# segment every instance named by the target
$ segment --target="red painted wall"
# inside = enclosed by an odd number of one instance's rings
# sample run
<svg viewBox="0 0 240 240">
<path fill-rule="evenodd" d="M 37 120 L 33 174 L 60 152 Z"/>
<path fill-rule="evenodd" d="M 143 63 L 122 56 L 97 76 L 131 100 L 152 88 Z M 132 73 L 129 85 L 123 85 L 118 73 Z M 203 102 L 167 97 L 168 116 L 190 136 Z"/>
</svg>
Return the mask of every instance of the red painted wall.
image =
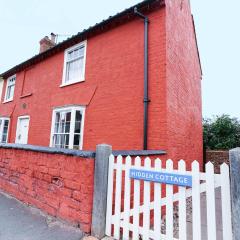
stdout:
<svg viewBox="0 0 240 240">
<path fill-rule="evenodd" d="M 143 21 L 138 18 L 133 21 L 89 39 L 87 43 L 86 76 L 85 82 L 61 88 L 64 54 L 63 52 L 44 61 L 23 72 L 17 74 L 15 93 L 13 102 L 0 105 L 1 115 L 12 115 L 11 123 L 10 142 L 14 142 L 17 122 L 17 117 L 21 115 L 30 115 L 29 143 L 48 146 L 50 140 L 51 120 L 53 107 L 71 104 L 78 104 L 87 105 L 85 123 L 83 149 L 95 149 L 96 144 L 105 142 L 111 144 L 114 149 L 142 149 L 143 121 L 143 36 L 144 27 Z M 165 75 L 164 71 L 165 61 L 165 27 L 164 22 L 165 10 L 161 9 L 150 14 L 150 46 L 149 50 L 150 58 L 150 96 L 151 100 L 150 109 L 149 144 L 150 148 L 161 149 L 165 139 L 160 133 L 163 128 L 161 123 L 165 117 L 161 108 L 165 103 L 163 96 Z M 32 96 L 20 99 L 21 96 L 32 92 Z M 23 103 L 27 103 L 27 109 L 22 108 Z"/>
<path fill-rule="evenodd" d="M 24 71 L 17 74 L 14 102 L 0 104 L 0 114 L 11 116 L 10 142 L 14 142 L 17 122 L 17 117 L 21 115 L 30 115 L 29 144 L 49 146 L 50 139 L 52 108 L 69 104 L 87 105 L 86 110 L 83 146 L 83 150 L 95 149 L 96 144 L 103 143 L 111 144 L 114 149 L 142 149 L 143 143 L 143 37 L 144 26 L 141 19 L 137 18 L 135 20 L 103 33 L 89 39 L 87 43 L 86 77 L 84 82 L 61 88 L 64 54 L 60 53 Z M 199 65 L 196 61 L 196 48 L 193 38 L 193 30 L 189 12 L 186 11 L 187 16 L 177 16 L 179 23 L 174 18 L 175 8 L 166 7 L 149 14 L 150 23 L 149 28 L 149 97 L 151 101 L 149 105 L 149 126 L 148 143 L 149 149 L 160 149 L 169 151 L 168 157 L 174 158 L 201 159 L 201 147 L 202 137 L 200 133 L 201 105 Z M 192 62 L 190 56 L 186 59 L 182 57 L 180 49 L 187 55 L 176 38 L 177 33 L 184 43 L 186 37 L 190 38 L 190 42 Z M 20 98 L 20 96 L 32 92 L 32 96 Z M 175 29 L 176 33 L 171 39 L 171 29 Z M 183 28 L 183 21 L 187 21 L 187 27 Z M 27 105 L 26 109 L 22 108 L 23 102 Z M 188 149 L 194 149 L 194 154 Z"/>
<path fill-rule="evenodd" d="M 93 199 L 94 165 L 94 159 L 77 157 L 60 154 L 52 154 L 39 152 L 35 152 L 23 150 L 9 149 L 0 148 L 0 189 L 15 197 L 19 200 L 36 207 L 53 216 L 55 216 L 68 221 L 79 226 L 83 232 L 89 233 L 91 228 L 92 208 Z"/>
<path fill-rule="evenodd" d="M 184 159 L 188 161 L 197 160 L 202 161 L 203 148 L 202 143 L 202 115 L 201 92 L 201 70 L 195 37 L 194 27 L 191 13 L 189 0 L 176 1 L 172 0 L 168 0 L 166 3 L 166 41 L 167 55 L 166 59 L 167 83 L 166 89 L 167 95 L 167 150 L 169 155 L 176 159 Z"/>
</svg>

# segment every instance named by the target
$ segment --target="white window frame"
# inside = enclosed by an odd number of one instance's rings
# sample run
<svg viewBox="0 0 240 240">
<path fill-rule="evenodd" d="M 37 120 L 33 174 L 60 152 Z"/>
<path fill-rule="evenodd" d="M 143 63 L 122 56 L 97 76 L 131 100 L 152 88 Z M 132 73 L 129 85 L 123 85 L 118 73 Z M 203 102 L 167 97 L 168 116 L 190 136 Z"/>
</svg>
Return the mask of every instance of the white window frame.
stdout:
<svg viewBox="0 0 240 240">
<path fill-rule="evenodd" d="M 52 119 L 51 131 L 50 142 L 50 147 L 54 147 L 53 144 L 53 138 L 55 126 L 56 114 L 58 112 L 71 111 L 71 121 L 70 125 L 69 142 L 69 149 L 73 149 L 74 136 L 74 132 L 76 115 L 76 111 L 80 111 L 82 115 L 81 127 L 80 134 L 80 139 L 79 150 L 82 150 L 83 144 L 84 127 L 85 115 L 85 111 L 86 107 L 84 106 L 78 106 L 74 105 L 72 106 L 58 107 L 54 109 L 53 108 Z"/>
<path fill-rule="evenodd" d="M 15 89 L 16 83 L 16 74 L 12 76 L 7 79 L 6 90 L 5 91 L 5 95 L 4 102 L 9 102 L 13 100 L 14 96 Z M 13 79 L 14 77 L 15 79 L 13 91 L 13 96 L 11 98 L 7 98 L 8 88 L 14 84 L 9 83 L 11 82 L 9 81 Z"/>
<path fill-rule="evenodd" d="M 7 134 L 6 139 L 6 143 L 8 143 L 8 139 L 10 124 L 10 118 L 8 117 L 0 117 L 0 120 L 4 121 L 3 122 L 3 123 L 0 127 L 0 143 L 2 143 L 3 130 L 5 121 L 8 120 L 9 121 L 8 126 Z"/>
<path fill-rule="evenodd" d="M 62 87 L 66 86 L 80 82 L 86 81 L 85 80 L 85 76 L 86 60 L 87 42 L 88 41 L 84 41 L 71 47 L 65 50 L 64 55 L 64 65 L 63 69 L 62 84 L 59 86 Z M 77 48 L 81 47 L 82 46 L 86 47 L 84 49 L 83 70 L 83 72 L 82 76 L 79 76 L 79 78 L 74 80 L 75 81 L 67 82 L 66 83 L 66 79 L 67 63 L 68 54 L 71 50 L 72 51 Z"/>
</svg>

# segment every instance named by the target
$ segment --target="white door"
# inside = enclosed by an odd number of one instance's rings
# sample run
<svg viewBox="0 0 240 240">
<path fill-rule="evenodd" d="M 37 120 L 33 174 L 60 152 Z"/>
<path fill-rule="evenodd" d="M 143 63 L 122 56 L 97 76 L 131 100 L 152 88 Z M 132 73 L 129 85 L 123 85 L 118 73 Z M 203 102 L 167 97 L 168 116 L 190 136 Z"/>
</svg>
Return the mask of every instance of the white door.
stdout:
<svg viewBox="0 0 240 240">
<path fill-rule="evenodd" d="M 29 121 L 29 117 L 19 117 L 18 120 L 16 135 L 16 139 L 15 142 L 21 144 L 27 144 L 28 140 Z"/>
</svg>

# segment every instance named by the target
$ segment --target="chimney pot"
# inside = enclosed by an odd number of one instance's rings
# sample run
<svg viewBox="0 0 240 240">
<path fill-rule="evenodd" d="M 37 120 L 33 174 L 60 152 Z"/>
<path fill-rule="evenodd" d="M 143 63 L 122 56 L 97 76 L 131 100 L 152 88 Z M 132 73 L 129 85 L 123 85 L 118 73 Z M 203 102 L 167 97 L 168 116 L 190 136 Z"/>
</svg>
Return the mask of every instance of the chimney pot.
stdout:
<svg viewBox="0 0 240 240">
<path fill-rule="evenodd" d="M 56 34 L 52 33 L 51 34 L 51 40 L 55 45 L 56 43 Z"/>
</svg>

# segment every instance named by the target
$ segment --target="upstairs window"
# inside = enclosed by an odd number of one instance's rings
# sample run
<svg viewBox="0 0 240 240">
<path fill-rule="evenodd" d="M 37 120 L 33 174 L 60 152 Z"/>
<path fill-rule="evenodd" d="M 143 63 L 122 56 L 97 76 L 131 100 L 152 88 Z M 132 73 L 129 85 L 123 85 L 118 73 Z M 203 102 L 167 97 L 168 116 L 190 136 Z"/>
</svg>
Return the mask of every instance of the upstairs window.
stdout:
<svg viewBox="0 0 240 240">
<path fill-rule="evenodd" d="M 74 107 L 69 107 L 56 109 L 53 111 L 52 124 L 51 138 L 50 145 L 51 147 L 82 150 L 83 135 L 83 131 L 84 119 L 85 108 L 81 107 L 73 106 Z"/>
<path fill-rule="evenodd" d="M 12 76 L 7 79 L 7 81 L 5 96 L 5 102 L 11 101 L 13 100 L 15 85 L 16 79 L 16 75 Z"/>
<path fill-rule="evenodd" d="M 85 77 L 85 72 L 86 52 L 86 41 L 82 43 L 78 44 L 70 48 L 65 51 L 64 62 L 64 66 L 62 86 L 63 86 L 79 82 L 84 81 Z"/>
<path fill-rule="evenodd" d="M 8 139 L 8 134 L 9 124 L 9 120 L 10 122 L 9 118 L 0 118 L 0 143 L 7 143 Z"/>
</svg>

